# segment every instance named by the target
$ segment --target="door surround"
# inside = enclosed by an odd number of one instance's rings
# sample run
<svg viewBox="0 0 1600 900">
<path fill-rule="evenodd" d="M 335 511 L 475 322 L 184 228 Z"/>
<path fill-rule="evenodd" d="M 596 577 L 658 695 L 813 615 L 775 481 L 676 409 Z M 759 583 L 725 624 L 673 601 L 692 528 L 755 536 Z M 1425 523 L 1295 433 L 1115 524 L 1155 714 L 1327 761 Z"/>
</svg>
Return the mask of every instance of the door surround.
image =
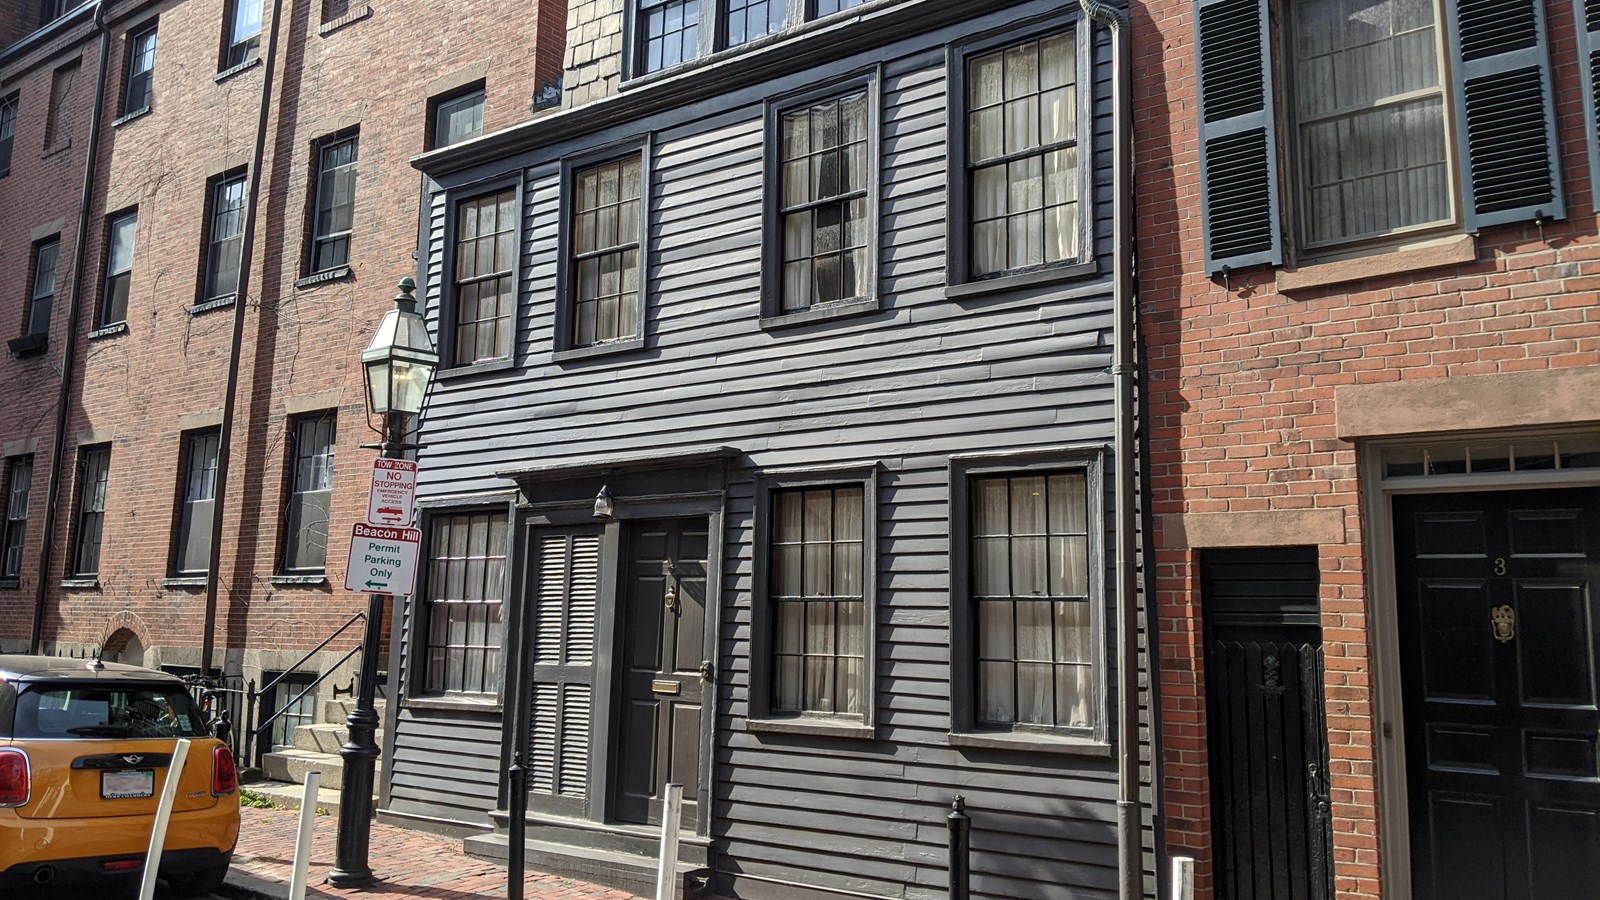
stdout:
<svg viewBox="0 0 1600 900">
<path fill-rule="evenodd" d="M 1368 587 L 1366 607 L 1373 711 L 1381 877 L 1384 897 L 1411 896 L 1411 849 L 1400 663 L 1398 598 L 1391 499 L 1396 494 L 1432 494 L 1600 486 L 1600 469 L 1548 470 L 1544 471 L 1391 477 L 1385 475 L 1383 455 L 1386 450 L 1471 443 L 1525 441 L 1597 436 L 1595 427 L 1436 433 L 1397 439 L 1358 441 L 1357 449 L 1363 526 L 1363 555 Z"/>
</svg>

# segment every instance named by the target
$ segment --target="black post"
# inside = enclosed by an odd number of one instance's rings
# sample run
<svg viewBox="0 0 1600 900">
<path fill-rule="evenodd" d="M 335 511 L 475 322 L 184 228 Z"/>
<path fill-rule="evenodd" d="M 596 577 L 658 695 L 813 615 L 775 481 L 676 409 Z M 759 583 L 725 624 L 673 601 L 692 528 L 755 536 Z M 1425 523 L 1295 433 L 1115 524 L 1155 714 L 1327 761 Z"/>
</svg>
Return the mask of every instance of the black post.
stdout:
<svg viewBox="0 0 1600 900">
<path fill-rule="evenodd" d="M 947 817 L 947 825 L 949 832 L 949 900 L 969 900 L 969 856 L 970 818 L 965 811 L 964 798 L 958 794 L 953 799 L 952 810 Z"/>
<path fill-rule="evenodd" d="M 356 706 L 347 719 L 349 738 L 339 751 L 343 762 L 335 866 L 328 874 L 328 883 L 340 888 L 365 886 L 374 882 L 374 876 L 368 862 L 375 768 L 380 752 L 375 736 L 379 721 L 375 708 L 377 667 L 386 595 L 369 594 Z M 385 415 L 385 440 L 381 448 L 381 457 L 387 459 L 403 459 L 405 417 L 403 413 L 392 411 Z"/>
<path fill-rule="evenodd" d="M 527 791 L 526 774 L 521 751 L 515 751 L 513 755 L 512 764 L 508 771 L 509 778 L 508 871 L 508 883 L 507 900 L 523 900 L 525 871 Z"/>
</svg>

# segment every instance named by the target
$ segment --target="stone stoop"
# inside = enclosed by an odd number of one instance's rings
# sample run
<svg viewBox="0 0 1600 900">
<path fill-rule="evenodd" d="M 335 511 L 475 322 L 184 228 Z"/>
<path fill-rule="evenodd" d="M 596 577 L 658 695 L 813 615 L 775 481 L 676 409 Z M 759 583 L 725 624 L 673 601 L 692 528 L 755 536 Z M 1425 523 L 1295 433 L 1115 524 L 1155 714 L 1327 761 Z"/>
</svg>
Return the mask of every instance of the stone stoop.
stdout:
<svg viewBox="0 0 1600 900">
<path fill-rule="evenodd" d="M 261 772 L 269 782 L 284 785 L 303 785 L 308 771 L 320 771 L 322 793 L 333 792 L 337 804 L 337 792 L 342 788 L 343 760 L 339 753 L 349 734 L 345 722 L 356 704 L 352 698 L 323 699 L 319 705 L 319 723 L 297 726 L 293 735 L 294 747 L 268 752 L 262 756 Z M 374 705 L 382 723 L 385 712 L 385 701 L 379 698 Z M 385 736 L 381 726 L 375 736 L 377 744 L 382 748 Z M 378 782 L 375 778 L 374 790 Z"/>
</svg>

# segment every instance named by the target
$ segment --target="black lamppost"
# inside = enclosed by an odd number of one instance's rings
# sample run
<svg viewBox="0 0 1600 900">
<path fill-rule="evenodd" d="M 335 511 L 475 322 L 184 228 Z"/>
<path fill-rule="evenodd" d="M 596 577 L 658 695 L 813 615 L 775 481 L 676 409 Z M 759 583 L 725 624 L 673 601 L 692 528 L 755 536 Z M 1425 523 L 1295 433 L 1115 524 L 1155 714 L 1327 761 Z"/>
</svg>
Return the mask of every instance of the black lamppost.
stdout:
<svg viewBox="0 0 1600 900">
<path fill-rule="evenodd" d="M 374 739 L 379 720 L 374 708 L 378 659 L 386 594 L 369 594 L 356 707 L 347 718 L 349 737 L 340 750 L 343 766 L 335 868 L 328 875 L 329 882 L 338 887 L 355 887 L 373 883 L 374 877 L 368 862 L 371 808 L 376 762 L 381 752 Z M 383 440 L 379 447 L 383 458 L 400 458 L 414 446 L 405 443 L 407 418 L 421 413 L 429 382 L 440 361 L 416 307 L 414 281 L 408 277 L 401 280 L 395 308 L 386 313 L 372 341 L 361 357 L 366 377 L 366 397 L 369 414 L 383 417 Z"/>
</svg>

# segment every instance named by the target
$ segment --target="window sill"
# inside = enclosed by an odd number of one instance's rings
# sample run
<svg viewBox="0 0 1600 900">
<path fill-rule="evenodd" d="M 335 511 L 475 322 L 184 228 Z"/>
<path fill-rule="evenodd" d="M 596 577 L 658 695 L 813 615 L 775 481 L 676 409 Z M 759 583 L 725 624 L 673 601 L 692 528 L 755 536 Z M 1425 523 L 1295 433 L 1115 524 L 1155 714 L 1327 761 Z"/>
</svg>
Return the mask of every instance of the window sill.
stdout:
<svg viewBox="0 0 1600 900">
<path fill-rule="evenodd" d="M 47 148 L 41 153 L 40 160 L 46 160 L 54 156 L 62 155 L 71 150 L 72 146 L 70 138 L 63 144 L 56 146 Z"/>
<path fill-rule="evenodd" d="M 126 322 L 119 322 L 103 326 L 89 332 L 86 336 L 87 339 L 92 341 L 105 339 L 127 333 L 129 329 Z"/>
<path fill-rule="evenodd" d="M 43 353 L 48 347 L 48 333 L 40 332 L 19 337 L 8 341 L 7 346 L 14 357 L 20 359 Z"/>
<path fill-rule="evenodd" d="M 310 288 L 326 283 L 352 279 L 353 271 L 349 265 L 342 265 L 298 279 L 294 282 L 294 286 L 298 291 Z"/>
<path fill-rule="evenodd" d="M 195 588 L 204 588 L 207 583 L 207 576 L 202 575 L 198 576 L 176 576 L 164 578 L 160 585 L 166 590 L 187 590 Z"/>
<path fill-rule="evenodd" d="M 147 106 L 123 114 L 111 122 L 112 127 L 115 128 L 147 116 L 151 111 L 152 107 Z"/>
<path fill-rule="evenodd" d="M 789 718 L 746 719 L 746 729 L 752 732 L 822 736 L 870 740 L 877 738 L 875 726 L 862 724 L 858 721 L 836 720 L 826 718 L 801 716 Z"/>
<path fill-rule="evenodd" d="M 16 590 L 20 589 L 21 585 L 20 579 L 16 577 L 11 577 L 0 577 L 0 591 L 11 590 Z"/>
<path fill-rule="evenodd" d="M 515 367 L 514 360 L 508 358 L 482 362 L 442 369 L 435 376 L 435 380 L 449 380 L 459 378 L 467 378 L 478 375 L 509 370 Z"/>
<path fill-rule="evenodd" d="M 1012 732 L 962 733 L 952 732 L 947 735 L 947 741 L 950 746 L 958 748 L 1008 750 L 1103 757 L 1111 756 L 1111 744 L 1094 738 L 1025 732 Z"/>
<path fill-rule="evenodd" d="M 220 84 L 244 72 L 261 65 L 261 57 L 258 55 L 244 62 L 218 72 L 213 77 L 214 82 Z"/>
<path fill-rule="evenodd" d="M 431 695 L 420 697 L 409 697 L 401 700 L 402 708 L 457 712 L 492 713 L 497 714 L 502 712 L 502 705 L 498 697 L 490 695 L 453 697 L 438 695 Z"/>
<path fill-rule="evenodd" d="M 1477 259 L 1476 238 L 1469 233 L 1387 247 L 1359 256 L 1280 270 L 1276 277 L 1277 290 L 1285 293 L 1434 268 L 1473 262 Z"/>
<path fill-rule="evenodd" d="M 882 307 L 877 297 L 859 300 L 845 301 L 822 306 L 815 306 L 805 310 L 762 317 L 759 321 L 759 327 L 765 330 L 781 329 L 801 326 L 818 322 L 857 316 L 879 311 Z"/>
<path fill-rule="evenodd" d="M 192 316 L 232 306 L 237 299 L 237 295 L 229 295 L 198 303 L 190 307 L 189 311 Z"/>
<path fill-rule="evenodd" d="M 268 577 L 269 584 L 281 587 L 322 587 L 327 585 L 327 579 L 325 574 L 281 574 Z"/>
<path fill-rule="evenodd" d="M 564 362 L 624 353 L 644 349 L 645 340 L 641 337 L 622 341 L 618 341 L 582 347 L 557 350 L 553 353 L 553 361 Z"/>
<path fill-rule="evenodd" d="M 1052 285 L 1098 273 L 1098 266 L 1095 260 L 1091 259 L 1083 262 L 1021 272 L 958 284 L 947 285 L 945 290 L 946 298 L 954 300 L 981 297 L 1042 286 Z"/>
<path fill-rule="evenodd" d="M 96 576 L 88 576 L 86 577 L 73 577 L 63 578 L 58 585 L 65 590 L 98 590 L 100 585 Z"/>
<path fill-rule="evenodd" d="M 371 17 L 373 13 L 373 7 L 369 4 L 363 4 L 361 8 L 347 13 L 343 16 L 333 20 L 321 23 L 318 29 L 319 36 L 325 37 L 347 26 Z"/>
</svg>

